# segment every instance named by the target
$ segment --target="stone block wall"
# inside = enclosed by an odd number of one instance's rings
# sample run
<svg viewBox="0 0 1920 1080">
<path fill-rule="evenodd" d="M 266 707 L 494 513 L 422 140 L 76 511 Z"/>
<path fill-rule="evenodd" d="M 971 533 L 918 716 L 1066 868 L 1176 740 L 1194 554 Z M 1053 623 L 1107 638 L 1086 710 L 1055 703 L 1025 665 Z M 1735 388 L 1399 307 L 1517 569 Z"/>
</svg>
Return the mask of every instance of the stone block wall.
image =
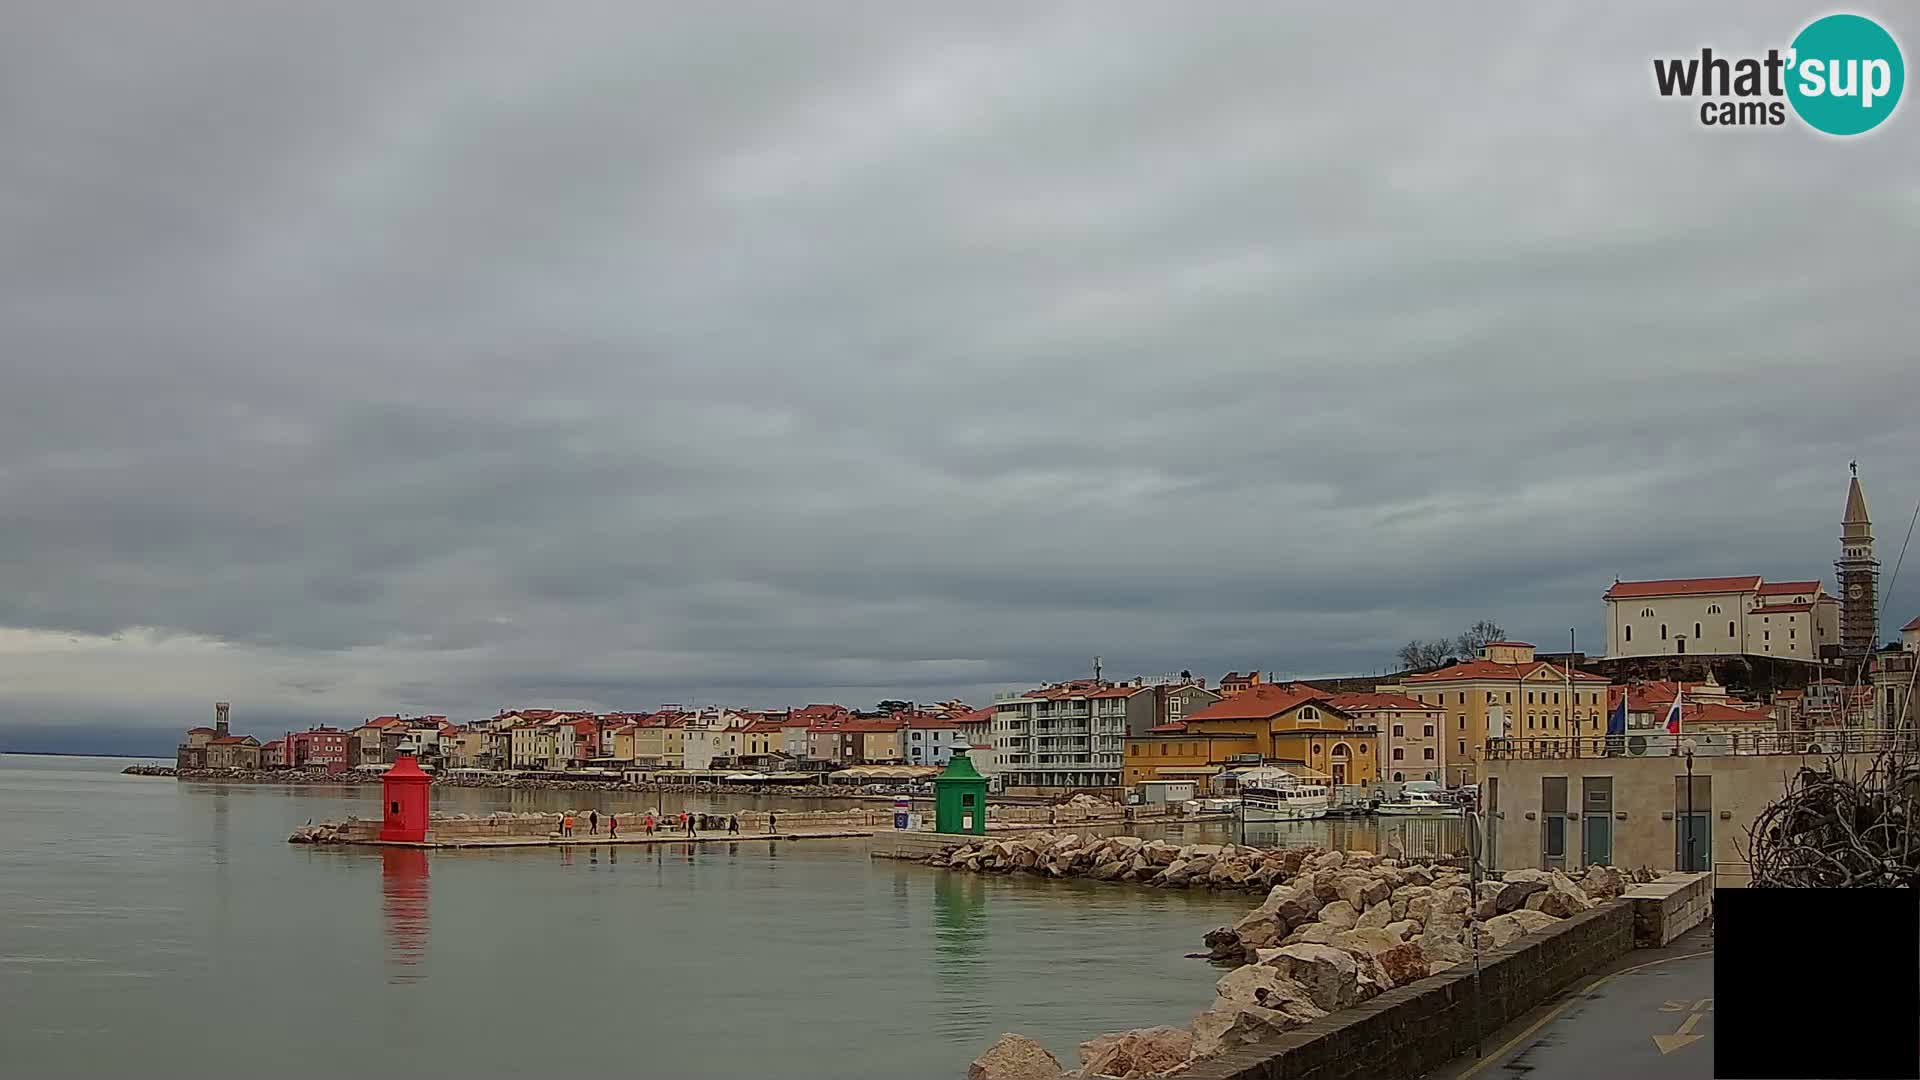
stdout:
<svg viewBox="0 0 1920 1080">
<path fill-rule="evenodd" d="M 1474 976 L 1468 964 L 1386 993 L 1271 1040 L 1237 1049 L 1199 1064 L 1184 1075 L 1190 1080 L 1400 1080 L 1421 1077 L 1474 1047 Z M 1480 1029 L 1489 1035 L 1572 984 L 1634 949 L 1634 907 L 1615 901 L 1573 917 L 1502 949 L 1482 950 Z"/>
<path fill-rule="evenodd" d="M 1704 922 L 1711 912 L 1713 898 L 1712 875 L 1705 873 L 1669 873 L 1653 882 L 1636 886 L 1624 895 L 1623 900 L 1635 908 L 1635 946 L 1642 948 L 1655 948 L 1667 945 L 1682 934 Z"/>
</svg>

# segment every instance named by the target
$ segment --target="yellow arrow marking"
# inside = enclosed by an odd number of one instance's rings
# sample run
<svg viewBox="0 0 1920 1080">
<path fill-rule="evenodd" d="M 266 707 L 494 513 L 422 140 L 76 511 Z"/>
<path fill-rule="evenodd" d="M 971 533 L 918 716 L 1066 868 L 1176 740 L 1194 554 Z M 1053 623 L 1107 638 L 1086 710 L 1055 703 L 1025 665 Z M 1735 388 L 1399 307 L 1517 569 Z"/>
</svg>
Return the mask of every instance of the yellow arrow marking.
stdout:
<svg viewBox="0 0 1920 1080">
<path fill-rule="evenodd" d="M 1701 999 L 1695 1002 L 1691 1011 L 1711 1011 L 1713 999 L 1710 997 L 1705 999 Z"/>
<path fill-rule="evenodd" d="M 1702 1014 L 1697 1011 L 1689 1014 L 1677 1032 L 1671 1035 L 1654 1035 L 1653 1039 L 1663 1056 L 1706 1037 L 1692 1033 L 1693 1028 L 1698 1024 Z"/>
<path fill-rule="evenodd" d="M 1660 1011 L 1667 1012 L 1683 1012 L 1688 1011 L 1688 1002 L 1682 1001 L 1667 1000 L 1663 1004 Z"/>
</svg>

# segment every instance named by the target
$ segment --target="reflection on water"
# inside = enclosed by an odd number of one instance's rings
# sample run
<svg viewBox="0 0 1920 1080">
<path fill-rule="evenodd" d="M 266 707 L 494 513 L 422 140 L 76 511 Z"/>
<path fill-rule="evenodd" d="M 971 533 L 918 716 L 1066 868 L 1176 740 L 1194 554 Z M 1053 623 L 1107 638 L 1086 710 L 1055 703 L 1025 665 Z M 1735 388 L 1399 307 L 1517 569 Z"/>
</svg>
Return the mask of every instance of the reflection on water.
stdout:
<svg viewBox="0 0 1920 1080">
<path fill-rule="evenodd" d="M 961 1037 L 985 1028 L 992 1012 L 987 965 L 986 880 L 978 875 L 945 873 L 934 877 L 933 939 L 935 994 L 944 1028 Z"/>
<path fill-rule="evenodd" d="M 381 849 L 382 867 L 383 920 L 386 934 L 389 983 L 407 983 L 423 980 L 429 933 L 428 861 L 426 852 L 418 849 L 385 847 Z"/>
</svg>

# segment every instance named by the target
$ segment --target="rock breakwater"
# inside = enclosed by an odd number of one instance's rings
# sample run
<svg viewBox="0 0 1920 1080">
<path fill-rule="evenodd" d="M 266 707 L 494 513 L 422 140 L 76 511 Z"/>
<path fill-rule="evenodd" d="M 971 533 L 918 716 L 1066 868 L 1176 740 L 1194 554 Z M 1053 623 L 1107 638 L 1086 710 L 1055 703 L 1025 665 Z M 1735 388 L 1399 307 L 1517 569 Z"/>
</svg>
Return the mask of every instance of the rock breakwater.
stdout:
<svg viewBox="0 0 1920 1080">
<path fill-rule="evenodd" d="M 1265 899 L 1235 924 L 1207 934 L 1208 957 L 1235 968 L 1216 982 L 1216 999 L 1184 1028 L 1160 1027 L 1102 1035 L 1080 1045 L 1080 1067 L 1046 1072 L 1047 1062 L 1024 1037 L 1007 1035 L 972 1065 L 969 1080 L 1150 1077 L 1176 1074 L 1194 1061 L 1279 1034 L 1470 960 L 1476 930 L 1485 949 L 1504 946 L 1621 895 L 1632 882 L 1653 880 L 1651 869 L 1588 868 L 1577 880 L 1559 871 L 1515 870 L 1474 884 L 1461 866 L 1339 851 L 1267 850 L 1193 844 L 1166 852 L 1176 846 L 1125 838 L 1056 837 L 1043 844 L 1036 836 L 957 847 L 944 855 L 950 868 L 1069 876 L 1085 866 L 1123 868 L 1104 877 L 1170 887 L 1265 889 Z"/>
</svg>

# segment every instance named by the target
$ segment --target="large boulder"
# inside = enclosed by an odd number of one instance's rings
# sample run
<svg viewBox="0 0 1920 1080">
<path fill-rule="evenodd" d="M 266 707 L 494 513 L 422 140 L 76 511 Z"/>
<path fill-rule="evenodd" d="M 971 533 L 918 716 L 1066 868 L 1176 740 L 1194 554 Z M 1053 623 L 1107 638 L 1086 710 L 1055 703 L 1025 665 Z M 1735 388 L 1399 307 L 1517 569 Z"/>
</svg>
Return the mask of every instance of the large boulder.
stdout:
<svg viewBox="0 0 1920 1080">
<path fill-rule="evenodd" d="M 1391 893 L 1389 902 L 1396 919 L 1413 919 L 1424 922 L 1424 915 L 1433 892 L 1429 885 L 1409 885 L 1398 887 Z M 1416 898 L 1422 901 L 1418 915 L 1414 914 L 1413 902 Z"/>
<path fill-rule="evenodd" d="M 1207 933 L 1203 940 L 1210 951 L 1206 959 L 1219 963 L 1238 964 L 1248 962 L 1249 953 L 1236 931 L 1231 928 L 1223 927 Z"/>
<path fill-rule="evenodd" d="M 1329 945 L 1300 943 L 1261 953 L 1258 966 L 1275 970 L 1305 991 L 1315 1007 L 1330 1012 L 1346 1007 L 1360 999 L 1358 963 L 1346 951 Z"/>
<path fill-rule="evenodd" d="M 1379 856 L 1370 852 L 1356 851 L 1345 853 L 1344 864 L 1345 868 L 1360 869 L 1366 869 L 1375 866 L 1379 861 Z"/>
<path fill-rule="evenodd" d="M 1081 1068 L 1078 1077 L 1127 1078 L 1147 1077 L 1179 1067 L 1192 1057 L 1195 1038 L 1192 1032 L 1181 1027 L 1157 1026 L 1099 1036 L 1080 1045 Z"/>
<path fill-rule="evenodd" d="M 1407 885 L 1430 886 L 1433 882 L 1433 874 L 1429 867 L 1420 865 L 1404 867 L 1403 876 Z"/>
<path fill-rule="evenodd" d="M 1493 948 L 1503 947 L 1522 936 L 1562 920 L 1535 910 L 1523 909 L 1498 916 L 1486 923 L 1484 929 Z"/>
<path fill-rule="evenodd" d="M 1458 913 L 1463 914 L 1469 911 L 1473 905 L 1472 895 L 1467 888 L 1460 886 L 1451 886 L 1434 893 L 1434 911 L 1442 913 Z"/>
<path fill-rule="evenodd" d="M 1289 885 L 1276 885 L 1269 892 L 1266 900 L 1262 905 L 1262 910 L 1268 910 L 1277 918 L 1283 920 L 1291 927 L 1314 918 L 1323 906 L 1311 890 L 1301 890 Z"/>
<path fill-rule="evenodd" d="M 1240 920 L 1233 928 L 1240 941 L 1248 948 L 1264 948 L 1273 945 L 1289 933 L 1291 926 L 1283 919 L 1263 906 L 1254 910 Z"/>
<path fill-rule="evenodd" d="M 1392 987 L 1401 987 L 1428 975 L 1428 961 L 1417 942 L 1404 942 L 1377 954 L 1376 959 L 1386 971 Z"/>
<path fill-rule="evenodd" d="M 1058 1060 L 1038 1042 L 1024 1036 L 1009 1033 L 1005 1034 L 970 1064 L 967 1073 L 968 1080 L 1056 1080 L 1064 1075 Z"/>
<path fill-rule="evenodd" d="M 1318 921 L 1332 926 L 1337 930 L 1352 929 L 1358 921 L 1358 912 L 1344 900 L 1337 900 L 1323 906 L 1318 915 Z"/>
<path fill-rule="evenodd" d="M 1357 948 L 1372 954 L 1383 952 L 1402 944 L 1402 940 L 1384 930 L 1369 928 L 1358 928 L 1337 933 L 1328 943 L 1334 947 L 1350 950 Z"/>
<path fill-rule="evenodd" d="M 1152 879 L 1150 883 L 1157 886 L 1170 887 L 1184 887 L 1188 881 L 1190 863 L 1183 859 L 1177 859 L 1162 870 Z"/>
<path fill-rule="evenodd" d="M 1384 932 L 1403 942 L 1418 935 L 1422 930 L 1421 924 L 1408 920 L 1396 920 L 1383 928 Z"/>
<path fill-rule="evenodd" d="M 1292 931 L 1282 941 L 1283 946 L 1299 943 L 1328 944 L 1339 934 L 1346 931 L 1329 923 L 1316 921 L 1303 924 Z"/>
<path fill-rule="evenodd" d="M 1345 862 L 1345 854 L 1337 850 L 1322 853 L 1308 860 L 1304 865 L 1315 871 L 1341 868 Z"/>
<path fill-rule="evenodd" d="M 1296 1025 L 1326 1015 L 1312 1000 L 1308 991 L 1276 967 L 1253 964 L 1236 969 L 1216 982 L 1216 999 L 1211 1008 L 1254 1008 L 1289 1017 Z"/>
<path fill-rule="evenodd" d="M 1594 905 L 1580 888 L 1562 874 L 1556 872 L 1551 876 L 1547 888 L 1528 897 L 1524 907 L 1560 918 L 1566 918 L 1589 909 Z"/>
<path fill-rule="evenodd" d="M 1358 918 L 1354 925 L 1359 928 L 1367 928 L 1382 929 L 1394 921 L 1390 904 L 1386 902 L 1376 902 L 1366 909 Z"/>
<path fill-rule="evenodd" d="M 1623 894 L 1627 886 L 1624 876 L 1618 869 L 1608 866 L 1594 866 L 1588 868 L 1585 875 L 1579 883 L 1582 890 L 1590 899 L 1601 900 L 1619 897 Z"/>
<path fill-rule="evenodd" d="M 1451 965 L 1465 962 L 1471 959 L 1472 950 L 1457 937 L 1445 934 L 1426 933 L 1414 940 L 1417 946 L 1430 963 Z M 1430 971 L 1440 970 L 1430 965 Z"/>
</svg>

